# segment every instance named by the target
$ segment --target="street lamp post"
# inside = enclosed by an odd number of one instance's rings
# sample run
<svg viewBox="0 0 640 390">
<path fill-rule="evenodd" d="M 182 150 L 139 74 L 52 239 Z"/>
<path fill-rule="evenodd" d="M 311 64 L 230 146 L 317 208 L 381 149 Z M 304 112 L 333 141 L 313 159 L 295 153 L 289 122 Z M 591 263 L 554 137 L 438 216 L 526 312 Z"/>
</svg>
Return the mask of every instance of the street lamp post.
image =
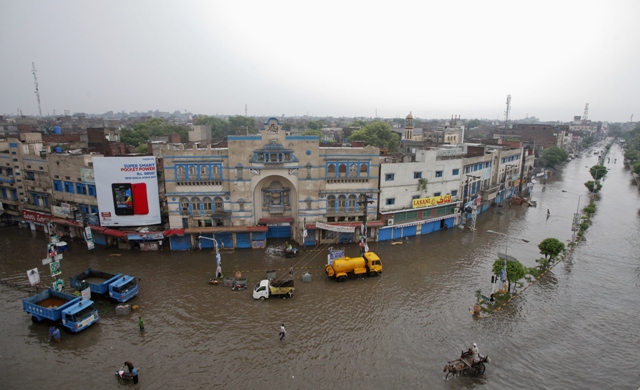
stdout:
<svg viewBox="0 0 640 390">
<path fill-rule="evenodd" d="M 580 218 L 581 215 L 579 209 L 581 199 L 581 195 L 577 194 L 564 190 L 562 190 L 563 193 L 567 193 L 576 196 L 578 196 L 578 201 L 577 205 L 576 212 L 574 215 L 572 226 L 573 235 L 572 236 L 572 242 L 575 242 L 576 236 L 576 232 L 579 228 Z"/>
<path fill-rule="evenodd" d="M 363 194 L 360 201 L 357 201 L 358 205 L 364 206 L 364 211 L 363 220 L 360 243 L 361 253 L 362 257 L 368 251 L 367 238 L 367 227 L 368 209 L 368 205 L 373 203 L 372 196 L 367 194 Z"/>
<path fill-rule="evenodd" d="M 506 237 L 505 244 L 505 253 L 503 257 L 502 255 L 503 261 L 503 265 L 502 276 L 504 281 L 508 280 L 507 279 L 507 273 L 506 269 L 507 265 L 507 260 L 512 261 L 516 259 L 508 257 L 508 239 L 518 239 L 526 243 L 531 242 L 528 240 L 523 238 L 513 237 L 506 233 L 498 232 L 491 230 L 487 230 L 488 234 L 489 233 L 505 236 Z M 492 294 L 494 287 L 492 284 Z"/>
</svg>

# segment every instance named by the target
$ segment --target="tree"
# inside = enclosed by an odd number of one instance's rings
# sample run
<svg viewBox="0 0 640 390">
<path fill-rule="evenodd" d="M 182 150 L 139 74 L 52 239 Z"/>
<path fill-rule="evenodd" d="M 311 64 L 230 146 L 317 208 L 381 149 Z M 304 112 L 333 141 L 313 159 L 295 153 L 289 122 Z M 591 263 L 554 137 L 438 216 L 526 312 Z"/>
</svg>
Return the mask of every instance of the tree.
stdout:
<svg viewBox="0 0 640 390">
<path fill-rule="evenodd" d="M 605 166 L 601 165 L 595 165 L 590 168 L 590 173 L 594 180 L 598 181 L 605 177 L 608 171 L 608 170 Z"/>
<path fill-rule="evenodd" d="M 363 120 L 354 120 L 354 121 L 347 125 L 346 127 L 363 127 L 367 125 L 367 122 Z M 404 123 L 404 122 L 405 121 L 401 122 Z"/>
<path fill-rule="evenodd" d="M 565 244 L 555 238 L 547 238 L 542 241 L 538 246 L 540 253 L 544 255 L 546 260 L 547 259 L 550 261 L 556 258 L 565 248 Z"/>
<path fill-rule="evenodd" d="M 367 144 L 375 146 L 379 148 L 386 148 L 391 151 L 396 151 L 400 141 L 400 136 L 392 131 L 390 126 L 388 123 L 381 121 L 375 121 L 363 127 L 359 130 L 353 132 L 349 138 L 350 142 L 357 141 L 363 141 Z"/>
<path fill-rule="evenodd" d="M 255 121 L 253 117 L 238 116 L 229 117 L 230 130 L 234 133 L 236 129 L 241 128 L 247 128 L 249 134 L 257 134 L 258 131 L 255 125 Z"/>
<path fill-rule="evenodd" d="M 321 121 L 309 121 L 307 125 L 307 128 L 310 130 L 320 130 L 324 127 L 324 123 Z"/>
<path fill-rule="evenodd" d="M 160 136 L 174 134 L 179 134 L 182 142 L 188 142 L 188 129 L 183 126 L 165 123 L 163 119 L 159 118 L 153 118 L 141 123 L 134 125 L 133 129 L 125 129 L 121 130 L 121 140 L 125 143 L 137 147 L 142 143 L 146 143 L 151 136 Z"/>
<path fill-rule="evenodd" d="M 140 143 L 136 148 L 136 153 L 147 154 L 148 152 L 148 144 L 144 143 Z"/>
<path fill-rule="evenodd" d="M 227 135 L 232 134 L 230 122 L 216 117 L 212 117 L 204 115 L 194 117 L 194 125 L 207 125 L 211 126 L 212 132 L 212 139 L 220 140 L 221 139 L 225 139 Z"/>
<path fill-rule="evenodd" d="M 515 283 L 526 276 L 527 270 L 525 266 L 517 260 L 512 261 L 507 261 L 507 268 L 506 266 L 508 285 L 508 292 L 512 291 L 511 290 L 511 282 Z M 492 267 L 492 270 L 495 275 L 500 275 L 501 272 L 504 266 L 504 259 L 498 257 L 495 261 Z"/>
<path fill-rule="evenodd" d="M 474 119 L 469 121 L 468 121 L 466 125 L 467 128 L 470 129 L 477 127 L 481 124 L 481 121 L 478 119 Z"/>
<path fill-rule="evenodd" d="M 588 136 L 584 138 L 583 143 L 585 146 L 589 146 L 590 145 L 595 141 L 595 137 L 593 136 Z"/>
<path fill-rule="evenodd" d="M 538 165 L 545 167 L 551 167 L 556 165 L 567 160 L 568 158 L 568 153 L 564 150 L 556 146 L 553 146 L 548 148 L 543 151 L 541 156 L 538 160 Z"/>
<path fill-rule="evenodd" d="M 304 132 L 303 135 L 313 135 L 317 136 L 322 137 L 322 131 L 318 129 L 309 129 Z"/>
</svg>

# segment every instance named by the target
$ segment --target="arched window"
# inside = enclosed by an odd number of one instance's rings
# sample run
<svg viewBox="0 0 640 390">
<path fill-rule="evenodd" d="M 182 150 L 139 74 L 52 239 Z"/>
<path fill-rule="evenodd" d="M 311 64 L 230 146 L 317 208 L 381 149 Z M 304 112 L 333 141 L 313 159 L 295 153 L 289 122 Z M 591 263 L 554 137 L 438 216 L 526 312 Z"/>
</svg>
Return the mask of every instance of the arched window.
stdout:
<svg viewBox="0 0 640 390">
<path fill-rule="evenodd" d="M 349 170 L 349 177 L 357 177 L 357 164 L 351 164 Z"/>
<path fill-rule="evenodd" d="M 336 211 L 336 199 L 334 195 L 329 195 L 327 198 L 327 204 L 328 212 L 333 213 Z"/>
<path fill-rule="evenodd" d="M 205 165 L 201 165 L 203 166 L 200 166 L 200 180 L 208 180 L 210 179 L 209 174 L 209 167 Z"/>
<path fill-rule="evenodd" d="M 221 197 L 216 197 L 214 200 L 215 211 L 218 212 L 223 212 L 223 201 Z"/>
<path fill-rule="evenodd" d="M 189 200 L 186 198 L 181 198 L 180 201 L 180 210 L 182 215 L 188 215 L 189 213 Z"/>
<path fill-rule="evenodd" d="M 201 205 L 200 198 L 196 197 L 195 197 L 191 199 L 192 207 L 192 211 L 194 216 L 200 216 L 201 214 Z"/>
<path fill-rule="evenodd" d="M 241 166 L 237 166 L 239 167 L 236 167 L 236 176 L 238 180 L 242 180 L 243 178 L 243 168 Z"/>
<path fill-rule="evenodd" d="M 365 164 L 360 164 L 360 176 L 368 176 L 368 172 L 367 165 Z"/>
<path fill-rule="evenodd" d="M 203 207 L 205 215 L 210 215 L 212 211 L 212 203 L 211 198 L 207 197 L 206 196 L 203 200 Z"/>
<path fill-rule="evenodd" d="M 219 166 L 215 165 L 212 165 L 211 168 L 211 170 L 213 178 L 219 178 L 220 173 Z"/>
<path fill-rule="evenodd" d="M 340 164 L 338 170 L 339 168 L 339 177 L 346 177 L 346 173 L 347 169 L 346 164 Z"/>
<path fill-rule="evenodd" d="M 186 180 L 186 169 L 184 165 L 179 165 L 177 168 L 177 179 L 180 180 Z"/>
<path fill-rule="evenodd" d="M 190 180 L 197 180 L 197 167 L 194 165 L 189 165 L 188 169 L 189 179 Z"/>
<path fill-rule="evenodd" d="M 334 164 L 330 164 L 327 169 L 327 176 L 330 177 L 335 177 L 336 175 L 336 167 Z"/>
<path fill-rule="evenodd" d="M 354 195 L 349 195 L 348 200 L 348 211 L 351 212 L 355 212 L 356 210 L 356 196 Z"/>
<path fill-rule="evenodd" d="M 345 212 L 346 210 L 346 196 L 344 195 L 340 195 L 338 198 L 338 212 Z"/>
</svg>

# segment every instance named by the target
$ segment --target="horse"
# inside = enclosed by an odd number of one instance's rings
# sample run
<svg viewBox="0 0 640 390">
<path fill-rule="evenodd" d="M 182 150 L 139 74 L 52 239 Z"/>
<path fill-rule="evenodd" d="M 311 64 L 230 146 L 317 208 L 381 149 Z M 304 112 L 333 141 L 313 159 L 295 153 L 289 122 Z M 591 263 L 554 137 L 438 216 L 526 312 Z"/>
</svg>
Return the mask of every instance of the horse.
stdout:
<svg viewBox="0 0 640 390">
<path fill-rule="evenodd" d="M 459 361 L 455 362 L 450 362 L 446 364 L 443 370 L 443 372 L 447 372 L 447 373 L 444 379 L 447 380 L 449 375 L 450 375 L 454 378 L 458 375 L 464 370 L 466 366 L 463 362 Z"/>
</svg>

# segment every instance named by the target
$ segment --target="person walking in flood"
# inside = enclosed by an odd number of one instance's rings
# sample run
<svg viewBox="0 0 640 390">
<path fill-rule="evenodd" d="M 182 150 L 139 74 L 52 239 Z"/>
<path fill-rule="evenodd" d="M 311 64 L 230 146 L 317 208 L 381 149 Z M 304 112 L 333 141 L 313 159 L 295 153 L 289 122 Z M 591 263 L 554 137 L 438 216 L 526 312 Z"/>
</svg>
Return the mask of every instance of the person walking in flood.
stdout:
<svg viewBox="0 0 640 390">
<path fill-rule="evenodd" d="M 140 331 L 144 331 L 145 330 L 144 325 L 143 319 L 140 317 L 139 316 L 138 326 L 139 324 Z"/>
<path fill-rule="evenodd" d="M 294 272 L 294 268 L 292 265 L 289 270 L 289 276 L 293 276 Z"/>
<path fill-rule="evenodd" d="M 286 334 L 286 332 L 284 324 L 281 325 L 279 336 L 280 334 L 280 341 L 282 341 Z"/>
<path fill-rule="evenodd" d="M 51 326 L 49 329 L 49 333 L 50 339 L 51 341 L 60 342 L 60 330 L 54 326 Z"/>
</svg>

